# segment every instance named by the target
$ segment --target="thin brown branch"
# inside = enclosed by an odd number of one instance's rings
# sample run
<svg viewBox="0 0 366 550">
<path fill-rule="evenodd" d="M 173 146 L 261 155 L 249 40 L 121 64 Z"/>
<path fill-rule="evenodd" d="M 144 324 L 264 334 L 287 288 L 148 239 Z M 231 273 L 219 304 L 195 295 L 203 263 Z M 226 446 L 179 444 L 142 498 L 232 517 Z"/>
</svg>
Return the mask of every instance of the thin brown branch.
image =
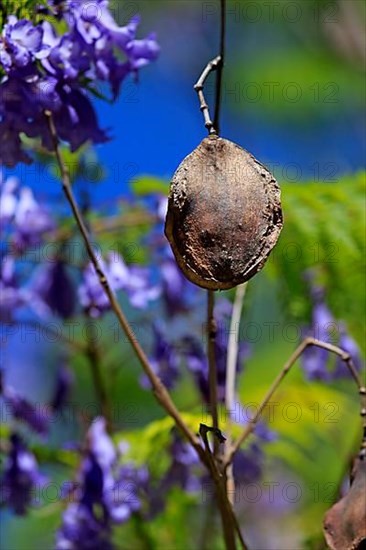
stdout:
<svg viewBox="0 0 366 550">
<path fill-rule="evenodd" d="M 306 348 L 310 346 L 315 346 L 326 350 L 339 356 L 344 362 L 351 374 L 356 384 L 361 397 L 361 415 L 364 419 L 363 428 L 364 432 L 362 448 L 366 449 L 366 394 L 366 390 L 362 383 L 349 353 L 334 345 L 310 337 L 305 339 L 297 348 L 290 357 L 272 384 L 253 417 L 244 429 L 242 433 L 229 450 L 226 455 L 224 462 L 224 467 L 227 467 L 232 461 L 233 457 L 242 444 L 253 431 L 265 408 L 282 381 L 290 370 L 300 357 Z"/>
<path fill-rule="evenodd" d="M 217 501 L 220 512 L 222 523 L 225 542 L 227 550 L 236 550 L 237 547 L 235 535 L 237 535 L 242 549 L 246 550 L 247 548 L 243 538 L 235 515 L 231 504 L 226 493 L 226 475 L 219 472 L 214 456 L 211 452 L 207 435 L 208 431 L 212 431 L 208 427 L 201 423 L 200 428 L 200 434 L 204 443 L 207 458 L 207 462 L 211 475 L 213 481 L 215 485 Z"/>
<path fill-rule="evenodd" d="M 220 0 L 220 62 L 217 69 L 216 88 L 215 108 L 214 119 L 213 125 L 218 135 L 220 132 L 220 114 L 221 104 L 222 86 L 222 82 L 223 70 L 225 62 L 225 53 L 226 31 L 226 0 Z"/>
<path fill-rule="evenodd" d="M 207 296 L 207 347 L 209 371 L 209 390 L 210 412 L 212 417 L 213 427 L 216 431 L 219 427 L 217 401 L 217 373 L 215 351 L 215 342 L 217 330 L 214 314 L 214 304 L 215 298 L 214 291 L 208 289 Z M 214 438 L 215 450 L 217 450 L 217 440 Z"/>
<path fill-rule="evenodd" d="M 114 312 L 143 369 L 149 380 L 152 386 L 155 397 L 160 404 L 165 410 L 174 420 L 177 426 L 195 449 L 201 460 L 205 463 L 206 457 L 197 437 L 186 424 L 172 400 L 165 386 L 152 368 L 145 354 L 137 340 L 116 298 L 96 255 L 92 245 L 84 222 L 72 191 L 70 178 L 68 170 L 63 160 L 58 138 L 52 114 L 46 111 L 46 115 L 56 157 L 61 173 L 63 190 L 72 210 L 75 220 L 84 242 L 88 255 L 103 288 L 108 297 L 111 308 Z"/>
<path fill-rule="evenodd" d="M 91 339 L 88 343 L 86 351 L 86 355 L 89 361 L 90 365 L 94 389 L 101 408 L 102 414 L 106 420 L 109 433 L 113 431 L 112 418 L 112 410 L 108 392 L 106 386 L 102 371 L 100 351 L 93 340 Z"/>
<path fill-rule="evenodd" d="M 218 133 L 216 128 L 210 116 L 209 109 L 208 105 L 204 96 L 204 92 L 203 91 L 206 80 L 210 73 L 216 70 L 220 67 L 221 63 L 221 56 L 219 55 L 209 62 L 204 69 L 201 75 L 194 86 L 194 89 L 197 93 L 200 104 L 200 109 L 202 113 L 204 118 L 205 126 L 210 134 L 214 135 Z"/>
<path fill-rule="evenodd" d="M 236 290 L 231 319 L 230 325 L 228 345 L 227 350 L 226 373 L 225 400 L 226 416 L 227 420 L 226 429 L 226 448 L 230 449 L 232 442 L 232 424 L 230 415 L 233 408 L 235 398 L 236 376 L 236 369 L 238 357 L 239 343 L 239 334 L 240 322 L 244 298 L 246 293 L 247 283 L 238 286 Z M 231 463 L 226 469 L 227 483 L 227 493 L 232 504 L 235 494 L 235 485 Z"/>
<path fill-rule="evenodd" d="M 148 213 L 144 213 L 128 213 L 121 215 L 117 215 L 107 218 L 102 218 L 90 221 L 91 230 L 95 233 L 113 232 L 122 230 L 127 227 L 135 227 L 139 225 L 143 225 L 153 223 L 158 220 L 157 216 Z M 47 237 L 51 238 L 56 241 L 61 241 L 72 237 L 73 231 L 71 228 L 65 227 L 45 235 Z"/>
</svg>

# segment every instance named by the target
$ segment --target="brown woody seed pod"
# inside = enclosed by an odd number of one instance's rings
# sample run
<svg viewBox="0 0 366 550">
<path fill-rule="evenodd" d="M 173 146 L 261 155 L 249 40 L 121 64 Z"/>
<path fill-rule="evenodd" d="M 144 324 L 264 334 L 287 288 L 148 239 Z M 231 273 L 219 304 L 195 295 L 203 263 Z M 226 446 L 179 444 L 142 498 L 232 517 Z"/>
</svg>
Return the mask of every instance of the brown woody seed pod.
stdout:
<svg viewBox="0 0 366 550">
<path fill-rule="evenodd" d="M 282 228 L 282 216 L 279 187 L 273 175 L 248 152 L 232 142 L 212 134 L 203 140 L 197 148 L 183 160 L 174 175 L 171 184 L 165 228 L 165 233 L 170 243 L 176 259 L 185 276 L 194 283 L 207 289 L 228 289 L 248 280 L 261 270 L 269 254 L 276 243 Z"/>
<path fill-rule="evenodd" d="M 353 479 L 348 493 L 328 510 L 324 519 L 324 532 L 327 545 L 331 550 L 360 550 L 366 548 L 366 459 L 356 459 L 353 471 Z"/>
</svg>

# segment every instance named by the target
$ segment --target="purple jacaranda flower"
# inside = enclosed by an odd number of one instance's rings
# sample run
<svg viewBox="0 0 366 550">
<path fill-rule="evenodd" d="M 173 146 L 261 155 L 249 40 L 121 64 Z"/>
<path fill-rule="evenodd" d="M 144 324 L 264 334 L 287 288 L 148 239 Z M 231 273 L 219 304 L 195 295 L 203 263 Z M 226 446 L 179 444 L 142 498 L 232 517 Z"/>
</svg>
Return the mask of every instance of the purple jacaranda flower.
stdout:
<svg viewBox="0 0 366 550">
<path fill-rule="evenodd" d="M 314 346 L 310 346 L 305 349 L 302 355 L 302 365 L 308 379 L 312 380 L 316 379 L 326 381 L 331 379 L 331 375 L 327 368 L 328 361 L 329 355 L 327 351 Z"/>
<path fill-rule="evenodd" d="M 0 320 L 5 323 L 11 323 L 15 318 L 17 309 L 27 305 L 35 313 L 42 318 L 48 317 L 49 311 L 48 307 L 39 299 L 38 295 L 27 288 L 20 287 L 16 272 L 16 266 L 14 258 L 9 255 L 2 257 L 0 265 Z"/>
<path fill-rule="evenodd" d="M 190 284 L 179 269 L 174 259 L 166 259 L 161 265 L 162 291 L 162 295 L 167 313 L 171 316 L 175 314 L 187 311 L 188 307 L 186 296 L 187 288 Z"/>
<path fill-rule="evenodd" d="M 140 309 L 146 308 L 150 301 L 157 299 L 160 293 L 160 289 L 157 285 L 152 285 L 149 280 L 150 276 L 148 268 L 133 265 L 127 266 L 120 255 L 112 252 L 108 256 L 109 263 L 108 270 L 108 278 L 115 290 L 123 290 L 127 293 L 131 305 Z"/>
<path fill-rule="evenodd" d="M 160 296 L 161 290 L 158 285 L 153 285 L 150 280 L 150 273 L 148 268 L 136 266 L 129 266 L 129 278 L 126 284 L 121 288 L 126 292 L 132 306 L 139 309 L 143 309 L 147 308 L 150 302 L 155 300 Z"/>
<path fill-rule="evenodd" d="M 16 209 L 18 200 L 17 196 L 15 192 L 17 190 L 19 183 L 16 177 L 10 177 L 4 180 L 1 171 L 0 173 L 0 226 L 1 228 L 10 221 L 11 221 L 14 216 Z"/>
<path fill-rule="evenodd" d="M 92 423 L 87 435 L 88 447 L 100 465 L 105 469 L 110 469 L 116 461 L 117 454 L 112 441 L 106 431 L 106 420 L 102 417 L 98 417 Z"/>
<path fill-rule="evenodd" d="M 344 323 L 340 323 L 340 336 L 339 340 L 338 345 L 341 349 L 350 354 L 352 361 L 354 366 L 357 371 L 361 371 L 364 365 L 361 355 L 360 349 L 355 341 L 347 332 Z M 346 364 L 338 355 L 337 355 L 334 369 L 332 372 L 333 378 L 340 378 L 349 376 L 350 374 Z"/>
<path fill-rule="evenodd" d="M 159 55 L 160 49 L 157 43 L 155 33 L 151 33 L 147 38 L 140 40 L 133 40 L 127 44 L 126 48 L 126 52 L 129 58 L 130 65 L 134 70 L 139 69 L 148 64 L 152 61 L 156 59 Z"/>
<path fill-rule="evenodd" d="M 261 441 L 266 443 L 275 441 L 277 438 L 277 433 L 270 429 L 266 423 L 262 421 L 259 421 L 256 425 L 253 432 Z"/>
<path fill-rule="evenodd" d="M 126 26 L 120 27 L 114 19 L 109 9 L 109 2 L 105 0 L 90 2 L 86 0 L 50 2 L 49 10 L 64 22 L 65 32 L 60 36 L 50 21 L 41 21 L 37 26 L 25 19 L 19 20 L 14 16 L 10 17 L 3 30 L 0 40 L 0 62 L 5 73 L 0 83 L 0 162 L 11 168 L 20 162 L 30 163 L 33 159 L 24 151 L 21 138 L 22 133 L 31 138 L 40 138 L 45 149 L 54 150 L 44 110 L 50 111 L 53 117 L 58 137 L 69 144 L 73 152 L 88 141 L 95 143 L 104 143 L 108 138 L 106 132 L 99 128 L 95 110 L 87 94 L 92 91 L 98 93 L 98 81 L 108 82 L 114 98 L 118 95 L 121 84 L 128 74 L 133 73 L 157 57 L 159 49 L 154 36 L 150 34 L 145 40 L 136 40 L 136 32 L 139 21 L 135 16 Z"/>
<path fill-rule="evenodd" d="M 1 480 L 1 500 L 8 506 L 18 515 L 24 515 L 31 504 L 33 500 L 33 491 L 42 484 L 44 483 L 45 479 L 39 472 L 37 463 L 35 457 L 27 448 L 18 434 L 12 434 L 10 438 L 11 447 L 9 455 L 6 460 L 4 473 Z"/>
<path fill-rule="evenodd" d="M 109 309 L 109 301 L 96 273 L 93 265 L 89 263 L 84 270 L 83 275 L 83 280 L 78 289 L 78 295 L 81 305 L 92 317 L 97 317 L 101 315 L 101 313 Z M 100 260 L 101 266 L 105 274 L 108 268 L 107 267 L 104 261 Z"/>
<path fill-rule="evenodd" d="M 239 449 L 235 455 L 233 461 L 233 471 L 236 488 L 239 492 L 241 489 L 240 485 L 245 485 L 249 483 L 253 483 L 259 480 L 263 473 L 264 455 L 263 445 L 277 440 L 277 434 L 272 430 L 268 426 L 264 421 L 261 420 L 256 423 L 251 437 L 254 438 L 245 449 Z M 240 418 L 239 424 L 245 426 L 252 418 Z M 237 417 L 232 419 L 237 422 Z"/>
<path fill-rule="evenodd" d="M 146 467 L 136 467 L 130 464 L 124 464 L 119 468 L 114 481 L 106 486 L 105 498 L 106 506 L 112 521 L 116 523 L 123 523 L 131 517 L 131 514 L 141 509 L 141 496 L 147 494 L 148 490 L 149 475 Z"/>
<path fill-rule="evenodd" d="M 12 387 L 6 385 L 3 389 L 3 399 L 14 419 L 19 420 L 28 424 L 30 428 L 41 435 L 45 435 L 48 430 L 48 419 L 37 406 L 32 404 L 26 399 L 18 394 Z"/>
<path fill-rule="evenodd" d="M 270 429 L 264 421 L 259 420 L 255 425 L 251 438 L 254 438 L 245 449 L 239 449 L 235 455 L 233 461 L 233 472 L 236 485 L 256 482 L 261 477 L 263 472 L 264 455 L 263 445 L 274 441 L 278 438 L 277 433 Z M 232 421 L 239 424 L 243 427 L 253 418 L 249 417 L 238 417 L 232 414 Z M 239 407 L 243 410 L 245 407 Z M 240 490 L 239 486 L 236 490 Z"/>
<path fill-rule="evenodd" d="M 204 349 L 200 341 L 193 337 L 185 337 L 183 342 L 184 346 L 184 353 L 188 369 L 192 372 L 202 395 L 207 403 L 209 402 L 208 362 Z M 226 370 L 227 342 L 222 336 L 220 328 L 218 332 L 220 338 L 215 345 L 217 376 L 217 389 L 219 402 L 224 402 L 225 398 Z M 242 367 L 242 361 L 238 355 L 237 366 L 238 372 Z M 246 352 L 247 346 L 242 343 L 243 353 L 246 357 Z"/>
<path fill-rule="evenodd" d="M 150 520 L 163 511 L 166 505 L 166 498 L 169 491 L 174 487 L 179 487 L 189 493 L 197 493 L 202 490 L 202 471 L 201 464 L 196 452 L 191 445 L 184 441 L 175 428 L 171 433 L 171 442 L 168 449 L 171 460 L 167 470 L 163 476 L 156 485 L 149 485 L 146 489 L 148 508 L 146 517 Z"/>
<path fill-rule="evenodd" d="M 138 16 L 133 17 L 127 25 L 123 27 L 118 26 L 108 8 L 109 1 L 99 0 L 93 4 L 83 0 L 77 2 L 71 2 L 69 10 L 66 15 L 72 35 L 72 42 L 84 42 L 84 47 L 92 58 L 93 64 L 85 74 L 92 82 L 96 78 L 109 82 L 113 93 L 113 97 L 116 98 L 123 80 L 130 72 L 134 72 L 157 58 L 160 50 L 154 34 L 150 34 L 147 38 L 140 40 L 135 39 L 136 31 L 140 20 Z M 125 55 L 125 60 L 120 60 L 121 54 Z"/>
<path fill-rule="evenodd" d="M 4 77 L 0 82 L 0 163 L 9 167 L 14 167 L 18 162 L 31 163 L 32 159 L 23 149 L 20 137 L 20 133 L 24 131 L 28 119 L 33 110 L 30 109 L 31 105 L 25 101 L 24 85 L 22 81 L 16 78 L 8 77 Z"/>
<path fill-rule="evenodd" d="M 13 243 L 15 248 L 19 250 L 23 250 L 30 246 L 38 244 L 42 242 L 42 238 L 45 233 L 54 229 L 55 224 L 48 211 L 35 200 L 32 190 L 27 187 L 20 188 L 20 194 L 14 218 L 15 233 L 13 237 Z"/>
<path fill-rule="evenodd" d="M 54 115 L 54 119 L 58 135 L 63 140 L 69 142 L 71 151 L 75 151 L 84 144 L 89 141 L 95 144 L 105 143 L 108 139 L 106 132 L 99 128 L 96 114 L 91 102 L 88 98 L 85 91 L 81 89 L 72 88 L 65 86 L 58 91 L 61 99 L 61 106 Z M 48 138 L 42 142 L 48 148 Z"/>
<path fill-rule="evenodd" d="M 17 307 L 23 305 L 24 299 L 21 290 L 19 289 L 15 271 L 15 263 L 13 258 L 9 256 L 5 256 L 2 260 L 0 266 L 0 319 L 4 322 L 9 322 L 13 319 L 13 314 Z"/>
<path fill-rule="evenodd" d="M 170 247 L 164 245 L 158 252 L 156 261 L 160 265 L 160 269 L 162 297 L 166 312 L 170 316 L 174 316 L 189 311 L 196 302 L 198 290 L 197 286 L 189 282 L 184 276 L 178 266 Z M 161 230 L 159 228 L 159 236 Z"/>
<path fill-rule="evenodd" d="M 55 77 L 62 82 L 63 81 L 77 80 L 80 74 L 84 73 L 90 68 L 91 62 L 90 55 L 83 45 L 82 41 L 74 34 L 68 33 L 62 36 L 57 35 L 54 28 L 48 21 L 42 23 L 44 35 L 44 40 L 49 47 L 49 56 L 43 60 L 42 64 L 49 74 Z"/>
<path fill-rule="evenodd" d="M 258 481 L 262 477 L 264 458 L 264 453 L 260 446 L 256 442 L 250 444 L 246 450 L 239 449 L 233 459 L 233 472 L 236 488 L 239 492 L 244 485 Z"/>
<path fill-rule="evenodd" d="M 50 403 L 51 409 L 54 411 L 59 411 L 63 409 L 67 401 L 74 379 L 72 372 L 63 364 L 63 363 L 58 367 L 57 371 L 54 390 Z"/>
<path fill-rule="evenodd" d="M 183 343 L 183 355 L 185 359 L 188 370 L 191 372 L 195 380 L 199 390 L 207 404 L 209 400 L 208 373 L 208 364 L 206 355 L 204 349 L 200 340 L 192 335 L 190 335 L 183 338 L 182 345 Z"/>
<path fill-rule="evenodd" d="M 362 362 L 359 349 L 355 341 L 349 336 L 343 323 L 336 321 L 325 303 L 324 289 L 313 284 L 310 277 L 311 286 L 310 291 L 310 296 L 313 302 L 312 319 L 311 326 L 306 329 L 306 334 L 317 339 L 327 343 L 335 344 L 349 352 L 354 357 L 354 361 L 356 368 L 361 368 Z M 331 370 L 329 366 L 330 352 L 324 349 L 314 346 L 309 346 L 304 351 L 302 355 L 302 365 L 309 379 L 331 380 L 342 376 L 349 377 L 349 372 L 347 368 L 341 365 L 341 361 L 338 356 L 335 361 L 335 367 Z"/>
<path fill-rule="evenodd" d="M 111 534 L 110 525 L 103 522 L 100 518 L 96 518 L 88 508 L 78 503 L 72 503 L 66 509 L 62 517 L 62 525 L 56 534 L 55 550 L 113 550 L 114 547 L 111 542 Z"/>
<path fill-rule="evenodd" d="M 226 300 L 220 300 L 215 309 L 215 315 L 217 328 L 215 340 L 215 352 L 217 376 L 217 394 L 219 402 L 225 402 L 226 371 L 227 351 L 230 329 L 230 318 L 232 307 L 230 303 Z M 188 336 L 183 339 L 184 354 L 188 368 L 193 374 L 199 389 L 207 404 L 209 399 L 208 364 L 206 353 L 200 340 L 196 337 Z M 241 370 L 244 362 L 249 355 L 249 348 L 246 342 L 240 340 L 239 345 L 236 368 L 239 373 Z"/>
<path fill-rule="evenodd" d="M 174 485 L 178 485 L 184 490 L 188 492 L 195 492 L 200 490 L 200 478 L 194 470 L 194 467 L 200 465 L 200 461 L 196 452 L 189 443 L 183 441 L 181 437 L 173 429 L 173 440 L 170 449 L 172 460 L 171 464 L 163 480 L 163 486 L 165 490 Z"/>
<path fill-rule="evenodd" d="M 159 287 L 151 285 L 149 281 L 149 270 L 138 266 L 127 266 L 121 257 L 118 254 L 112 253 L 108 257 L 108 263 L 103 261 L 102 265 L 104 272 L 113 291 L 122 290 L 126 292 L 130 302 L 134 307 L 143 308 L 147 307 L 150 301 L 154 300 L 159 296 L 160 292 Z M 84 272 L 84 278 L 82 283 L 79 287 L 78 293 L 81 304 L 87 310 L 91 316 L 96 317 L 110 308 L 108 297 L 100 283 L 93 266 L 89 263 Z"/>
<path fill-rule="evenodd" d="M 4 77 L 0 84 L 0 163 L 8 167 L 14 167 L 17 163 L 22 162 L 28 164 L 32 162 L 31 157 L 24 151 L 20 137 L 20 133 L 24 131 L 27 119 L 27 114 L 26 112 L 29 107 L 24 101 L 22 83 L 17 79 Z"/>
<path fill-rule="evenodd" d="M 119 27 L 108 8 L 109 4 L 109 0 L 96 0 L 93 4 L 86 0 L 71 1 L 69 5 L 70 9 L 65 16 L 69 24 L 70 29 L 76 31 L 81 36 L 85 43 L 91 45 L 104 36 L 108 38 L 113 45 L 123 49 L 134 39 L 140 17 L 136 16 L 124 27 Z"/>
<path fill-rule="evenodd" d="M 306 329 L 306 334 L 322 341 L 329 343 L 331 342 L 331 331 L 335 326 L 335 321 L 329 309 L 324 302 L 324 291 L 319 287 L 312 285 L 311 290 L 311 297 L 313 301 L 312 321 L 311 326 Z M 302 356 L 302 364 L 308 378 L 314 379 L 330 380 L 330 374 L 327 368 L 329 355 L 327 351 L 323 349 L 312 346 L 306 348 Z"/>
<path fill-rule="evenodd" d="M 0 40 L 0 62 L 7 71 L 16 68 L 23 68 L 35 59 L 39 59 L 47 55 L 48 49 L 44 47 L 43 40 L 43 32 L 41 26 L 34 26 L 30 21 L 23 19 L 18 21 L 16 17 L 12 15 L 8 17 L 8 21 L 4 26 Z"/>
<path fill-rule="evenodd" d="M 154 337 L 153 352 L 150 358 L 150 364 L 155 372 L 159 377 L 167 388 L 170 389 L 174 387 L 179 377 L 179 357 L 177 352 L 173 345 L 169 343 L 163 331 L 162 326 L 157 323 L 153 323 L 153 329 Z M 141 378 L 142 385 L 146 388 L 150 388 L 151 384 L 145 374 Z"/>
<path fill-rule="evenodd" d="M 41 298 L 54 314 L 64 319 L 68 319 L 74 314 L 76 306 L 76 290 L 73 282 L 68 272 L 68 269 L 64 262 L 58 260 L 42 266 L 40 270 L 37 274 L 35 282 L 33 284 L 33 290 Z"/>
<path fill-rule="evenodd" d="M 112 441 L 106 431 L 106 421 L 99 416 L 92 424 L 87 435 L 87 449 L 81 464 L 74 493 L 74 502 L 68 506 L 63 516 L 63 523 L 57 534 L 56 541 L 57 550 L 72 549 L 112 549 L 111 532 L 113 523 L 122 523 L 128 520 L 132 513 L 140 508 L 139 488 L 145 486 L 148 479 L 146 468 L 136 468 L 129 464 L 117 466 L 117 453 Z"/>
<path fill-rule="evenodd" d="M 44 111 L 48 110 L 52 112 L 57 133 L 60 139 L 69 142 L 72 152 L 88 141 L 95 143 L 105 143 L 108 139 L 106 133 L 99 128 L 96 113 L 85 91 L 77 84 L 69 84 L 52 76 L 33 75 L 27 78 L 7 78 L 0 84 L 0 126 L 1 136 L 0 147 L 1 161 L 7 166 L 14 166 L 19 162 L 30 162 L 31 158 L 24 153 L 20 139 L 14 139 L 22 132 L 30 138 L 40 138 L 43 146 L 50 151 L 53 147 L 52 140 Z"/>
<path fill-rule="evenodd" d="M 239 449 L 235 454 L 233 460 L 233 472 L 235 484 L 235 489 L 240 493 L 244 485 L 251 483 L 255 483 L 262 477 L 265 455 L 263 447 L 264 443 L 270 443 L 277 439 L 277 434 L 272 430 L 270 430 L 265 422 L 259 421 L 255 426 L 252 437 L 255 437 L 254 441 L 251 441 L 245 449 Z M 243 424 L 244 424 L 248 421 L 246 420 Z"/>
<path fill-rule="evenodd" d="M 12 168 L 21 162 L 25 164 L 30 164 L 32 161 L 31 157 L 22 150 L 22 143 L 19 136 L 19 133 L 8 116 L 5 121 L 0 113 L 0 160 L 6 167 Z M 0 106 L 0 110 L 1 112 L 1 104 Z"/>
</svg>

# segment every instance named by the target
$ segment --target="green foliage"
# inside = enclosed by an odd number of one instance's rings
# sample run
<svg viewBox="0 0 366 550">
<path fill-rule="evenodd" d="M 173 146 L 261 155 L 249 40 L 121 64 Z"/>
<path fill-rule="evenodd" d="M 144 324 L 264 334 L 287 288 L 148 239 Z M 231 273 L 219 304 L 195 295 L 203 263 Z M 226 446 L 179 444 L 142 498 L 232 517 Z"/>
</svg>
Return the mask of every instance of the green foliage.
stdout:
<svg viewBox="0 0 366 550">
<path fill-rule="evenodd" d="M 168 192 L 168 185 L 166 181 L 160 178 L 145 175 L 137 178 L 131 183 L 131 191 L 138 196 L 144 196 L 148 195 L 157 194 L 157 193 L 166 195 Z"/>
<path fill-rule="evenodd" d="M 308 0 L 304 2 L 290 3 L 285 0 L 271 3 L 263 0 L 252 7 L 250 0 L 242 0 L 234 4 L 235 21 L 242 31 L 242 40 L 246 42 L 244 58 L 241 47 L 231 52 L 231 63 L 225 68 L 227 97 L 230 107 L 235 111 L 253 112 L 257 122 L 260 118 L 287 125 L 313 126 L 322 121 L 342 117 L 346 126 L 350 115 L 355 116 L 359 110 L 364 111 L 365 83 L 363 77 L 363 64 L 361 52 L 336 38 L 338 32 L 354 34 L 362 33 L 360 22 L 365 18 L 365 2 L 347 2 L 343 4 L 324 0 Z M 258 37 L 267 37 L 262 40 Z"/>
<path fill-rule="evenodd" d="M 84 145 L 74 152 L 65 146 L 61 146 L 61 152 L 65 166 L 69 172 L 71 183 L 78 181 L 86 180 L 91 183 L 96 184 L 106 179 L 106 174 L 103 166 L 99 161 L 93 148 L 88 145 Z M 24 137 L 23 141 L 33 150 L 36 161 L 45 167 L 49 174 L 56 179 L 60 180 L 60 171 L 55 159 L 54 155 L 39 147 L 35 140 Z"/>
<path fill-rule="evenodd" d="M 37 12 L 36 8 L 42 6 L 47 6 L 47 0 L 18 0 L 16 3 L 12 0 L 5 0 L 1 3 L 0 10 L 0 30 L 6 22 L 8 16 L 12 15 L 16 15 L 18 19 L 25 18 L 34 21 L 36 20 Z"/>
<path fill-rule="evenodd" d="M 236 91 L 232 98 L 237 99 L 230 104 L 234 110 L 250 109 L 256 110 L 256 116 L 270 117 L 277 122 L 281 122 L 285 116 L 291 116 L 292 121 L 304 124 L 313 124 L 315 116 L 321 119 L 333 117 L 336 106 L 340 106 L 343 114 L 349 109 L 362 108 L 365 88 L 362 72 L 349 65 L 343 65 L 335 58 L 326 53 L 312 52 L 302 49 L 286 49 L 273 50 L 271 57 L 266 50 L 262 55 L 255 58 L 255 63 L 235 64 L 228 77 L 227 89 Z"/>
<path fill-rule="evenodd" d="M 158 550 L 161 548 L 180 550 L 197 547 L 197 539 L 202 528 L 202 519 L 197 506 L 197 499 L 193 496 L 184 492 L 178 488 L 173 488 L 164 498 L 166 506 L 163 513 L 161 513 L 148 522 L 143 519 L 138 513 L 134 515 L 128 523 L 114 530 L 113 537 L 115 546 L 119 550 Z"/>
<path fill-rule="evenodd" d="M 158 468 L 160 472 L 165 470 L 168 464 L 168 453 L 164 458 L 164 452 L 167 452 L 169 444 L 171 443 L 171 432 L 175 425 L 174 420 L 170 417 L 166 417 L 153 421 L 143 428 L 131 431 L 124 431 L 116 434 L 115 438 L 117 442 L 123 440 L 128 441 L 130 448 L 126 458 L 132 460 L 138 464 L 148 464 L 153 467 L 153 472 Z M 183 419 L 193 432 L 198 433 L 199 425 L 202 420 L 202 415 L 186 413 L 182 413 Z"/>
<path fill-rule="evenodd" d="M 325 287 L 327 300 L 336 318 L 345 320 L 362 343 L 362 339 L 360 319 L 364 319 L 365 305 L 365 295 L 363 287 L 363 276 L 365 268 L 365 215 L 363 207 L 363 200 L 365 189 L 365 172 L 347 176 L 332 184 L 313 182 L 297 184 L 286 183 L 282 185 L 282 196 L 284 216 L 284 228 L 277 246 L 268 262 L 267 273 L 275 278 L 279 286 L 279 293 L 285 314 L 300 321 L 306 320 L 309 315 L 310 307 L 308 295 L 308 286 L 303 275 L 311 270 L 319 283 Z"/>
</svg>

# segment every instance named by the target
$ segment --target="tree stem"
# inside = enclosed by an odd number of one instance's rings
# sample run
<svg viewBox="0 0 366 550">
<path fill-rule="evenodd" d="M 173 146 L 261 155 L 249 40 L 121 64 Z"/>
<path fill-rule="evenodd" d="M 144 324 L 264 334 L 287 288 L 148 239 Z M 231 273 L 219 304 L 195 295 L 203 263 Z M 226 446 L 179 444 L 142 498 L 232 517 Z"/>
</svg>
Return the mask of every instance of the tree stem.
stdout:
<svg viewBox="0 0 366 550">
<path fill-rule="evenodd" d="M 216 88 L 215 106 L 214 121 L 214 127 L 218 135 L 220 132 L 220 115 L 221 103 L 222 81 L 223 71 L 225 60 L 225 53 L 226 31 L 226 0 L 220 0 L 220 62 L 217 69 Z"/>
<path fill-rule="evenodd" d="M 213 427 L 216 431 L 219 427 L 218 413 L 217 404 L 217 373 L 215 353 L 215 344 L 217 329 L 214 317 L 214 304 L 215 298 L 214 291 L 208 289 L 207 298 L 207 340 L 209 375 L 209 390 L 210 412 L 212 417 Z M 218 443 L 217 438 L 214 438 L 215 451 L 218 451 Z"/>
<path fill-rule="evenodd" d="M 112 432 L 113 427 L 112 420 L 112 409 L 104 378 L 102 373 L 100 352 L 98 348 L 92 340 L 87 345 L 86 352 L 90 365 L 93 382 L 95 393 L 100 405 L 102 414 L 106 420 L 107 424 L 107 428 L 109 432 Z"/>
<path fill-rule="evenodd" d="M 362 383 L 361 379 L 354 366 L 351 356 L 346 352 L 337 346 L 309 337 L 299 345 L 285 364 L 283 368 L 272 384 L 253 417 L 244 429 L 242 433 L 227 452 L 223 467 L 227 467 L 232 462 L 233 456 L 247 438 L 253 431 L 264 409 L 287 374 L 308 346 L 315 346 L 324 349 L 339 356 L 344 362 L 356 384 L 360 395 L 361 405 L 361 416 L 363 420 L 363 436 L 360 454 L 366 452 L 366 389 Z"/>
<path fill-rule="evenodd" d="M 103 288 L 108 297 L 111 308 L 114 312 L 120 324 L 144 370 L 152 386 L 155 397 L 160 404 L 165 410 L 174 420 L 177 426 L 186 437 L 195 449 L 202 462 L 206 464 L 206 458 L 198 438 L 185 423 L 178 410 L 173 402 L 167 389 L 160 379 L 155 373 L 134 334 L 118 302 L 96 255 L 90 240 L 87 229 L 76 201 L 72 190 L 69 172 L 63 160 L 58 138 L 53 118 L 51 112 L 47 111 L 46 115 L 56 157 L 61 173 L 62 184 L 64 193 L 69 203 L 86 248 L 88 255 Z"/>
<path fill-rule="evenodd" d="M 235 398 L 236 378 L 236 370 L 238 357 L 239 343 L 239 331 L 242 308 L 247 286 L 247 282 L 238 286 L 236 290 L 231 319 L 230 325 L 228 345 L 226 367 L 225 405 L 227 422 L 226 435 L 227 440 L 225 445 L 228 450 L 232 443 L 232 431 L 231 412 L 233 408 Z M 232 464 L 229 464 L 226 471 L 227 483 L 227 492 L 229 500 L 233 504 L 235 492 L 235 485 Z"/>
</svg>

